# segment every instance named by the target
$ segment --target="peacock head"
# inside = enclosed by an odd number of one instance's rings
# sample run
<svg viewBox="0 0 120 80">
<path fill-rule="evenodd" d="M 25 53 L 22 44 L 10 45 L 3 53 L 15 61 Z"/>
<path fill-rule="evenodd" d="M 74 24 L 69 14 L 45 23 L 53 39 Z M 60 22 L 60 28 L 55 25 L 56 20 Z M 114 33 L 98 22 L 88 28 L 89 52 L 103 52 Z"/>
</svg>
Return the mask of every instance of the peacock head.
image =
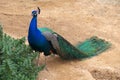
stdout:
<svg viewBox="0 0 120 80">
<path fill-rule="evenodd" d="M 32 16 L 35 17 L 39 14 L 40 14 L 40 8 L 38 6 L 38 10 L 33 10 L 32 12 Z"/>
</svg>

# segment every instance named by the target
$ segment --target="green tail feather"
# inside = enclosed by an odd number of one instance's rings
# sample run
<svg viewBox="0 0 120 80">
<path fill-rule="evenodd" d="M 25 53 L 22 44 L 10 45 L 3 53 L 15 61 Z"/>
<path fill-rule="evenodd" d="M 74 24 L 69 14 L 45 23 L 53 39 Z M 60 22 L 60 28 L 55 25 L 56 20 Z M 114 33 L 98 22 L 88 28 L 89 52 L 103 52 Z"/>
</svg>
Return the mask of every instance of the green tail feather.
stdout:
<svg viewBox="0 0 120 80">
<path fill-rule="evenodd" d="M 60 57 L 62 57 L 64 59 L 82 59 L 91 57 L 101 53 L 110 47 L 110 43 L 107 42 L 103 40 L 96 37 L 92 37 L 89 39 L 81 43 L 78 43 L 76 47 L 69 43 L 69 42 L 59 35 L 58 40 L 60 48 L 60 54 L 59 52 Z"/>
<path fill-rule="evenodd" d="M 106 41 L 95 36 L 91 37 L 90 39 L 88 39 L 85 41 L 81 43 L 78 43 L 76 47 L 90 57 L 93 56 L 94 56 L 101 53 L 109 48 L 111 44 Z"/>
<path fill-rule="evenodd" d="M 51 29 L 47 28 L 39 28 L 39 30 L 41 30 L 43 32 L 48 31 L 52 33 L 54 33 L 58 35 L 58 41 L 60 49 L 61 50 L 57 51 L 59 56 L 64 59 L 82 59 L 91 57 L 101 53 L 106 50 L 110 47 L 110 43 L 107 42 L 107 41 L 100 39 L 96 37 L 95 36 L 90 38 L 91 39 L 88 39 L 85 41 L 81 43 L 79 43 L 75 46 L 74 46 L 61 36 L 58 34 L 52 31 Z"/>
</svg>

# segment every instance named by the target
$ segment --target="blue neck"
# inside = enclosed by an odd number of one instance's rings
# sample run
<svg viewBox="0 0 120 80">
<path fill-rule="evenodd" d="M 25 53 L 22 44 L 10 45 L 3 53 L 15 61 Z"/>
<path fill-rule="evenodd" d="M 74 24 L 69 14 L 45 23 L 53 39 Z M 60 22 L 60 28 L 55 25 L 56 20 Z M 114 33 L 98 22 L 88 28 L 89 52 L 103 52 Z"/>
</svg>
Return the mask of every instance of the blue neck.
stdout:
<svg viewBox="0 0 120 80">
<path fill-rule="evenodd" d="M 29 28 L 29 32 L 36 30 L 37 30 L 37 16 L 33 16 L 32 20 L 31 20 Z"/>
<path fill-rule="evenodd" d="M 29 33 L 28 37 L 32 39 L 33 38 L 37 38 L 39 35 L 40 37 L 43 36 L 40 31 L 40 30 L 37 29 L 37 16 L 33 16 L 32 20 L 31 21 L 29 26 L 29 30 L 28 35 Z"/>
</svg>

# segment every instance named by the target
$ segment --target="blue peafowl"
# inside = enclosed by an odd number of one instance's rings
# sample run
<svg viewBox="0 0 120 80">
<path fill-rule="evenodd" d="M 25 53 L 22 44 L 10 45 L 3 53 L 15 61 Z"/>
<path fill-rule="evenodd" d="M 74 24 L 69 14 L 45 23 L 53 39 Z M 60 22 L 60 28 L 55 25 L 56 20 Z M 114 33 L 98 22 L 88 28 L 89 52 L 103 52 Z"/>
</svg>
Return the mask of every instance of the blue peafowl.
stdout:
<svg viewBox="0 0 120 80">
<path fill-rule="evenodd" d="M 28 35 L 28 41 L 31 47 L 36 51 L 44 52 L 45 57 L 46 56 L 51 54 L 50 53 L 51 49 L 54 53 L 54 49 L 53 46 L 52 46 L 50 41 L 48 40 L 47 39 L 43 34 L 37 27 L 37 10 L 33 10 L 35 11 L 32 11 L 32 15 L 33 17 L 30 23 Z"/>
<path fill-rule="evenodd" d="M 106 41 L 95 36 L 92 37 L 88 39 L 81 43 L 78 43 L 78 44 L 74 46 L 64 38 L 60 35 L 57 33 L 46 27 L 37 28 L 37 15 L 40 14 L 40 10 L 38 7 L 38 10 L 36 10 L 32 11 L 32 16 L 33 16 L 31 21 L 30 23 L 28 35 L 28 40 L 29 44 L 35 51 L 44 52 L 44 55 L 47 56 L 51 54 L 52 53 L 58 55 L 63 59 L 71 60 L 72 59 L 82 59 L 91 57 L 96 55 L 106 50 L 110 47 L 111 44 Z"/>
</svg>

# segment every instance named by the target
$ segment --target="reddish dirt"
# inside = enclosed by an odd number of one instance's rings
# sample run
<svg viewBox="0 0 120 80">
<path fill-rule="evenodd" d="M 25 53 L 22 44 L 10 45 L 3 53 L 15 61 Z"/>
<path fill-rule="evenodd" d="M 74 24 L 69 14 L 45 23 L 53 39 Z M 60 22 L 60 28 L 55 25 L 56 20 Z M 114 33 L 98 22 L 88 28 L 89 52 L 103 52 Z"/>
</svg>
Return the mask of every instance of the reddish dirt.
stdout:
<svg viewBox="0 0 120 80">
<path fill-rule="evenodd" d="M 120 36 L 120 0 L 13 0 L 1 0 L 0 3 L 0 22 L 3 26 L 4 30 L 4 32 L 16 38 L 21 38 L 19 37 L 27 36 L 28 29 L 30 20 L 31 20 L 31 11 L 37 7 L 37 6 L 41 7 L 41 13 L 38 17 L 38 26 L 44 26 L 48 27 L 52 29 L 63 36 L 69 41 L 73 44 L 75 44 L 79 41 L 83 41 L 88 38 L 95 35 L 108 41 L 112 43 L 112 44 L 111 48 L 99 55 L 92 58 L 80 61 L 79 60 L 71 61 L 66 61 L 59 58 L 61 57 L 55 56 L 49 56 L 47 59 L 47 67 L 49 71 L 49 72 L 45 70 L 41 71 L 38 76 L 38 80 L 120 80 Z M 40 64 L 44 64 L 44 57 L 45 56 L 41 55 Z"/>
</svg>

